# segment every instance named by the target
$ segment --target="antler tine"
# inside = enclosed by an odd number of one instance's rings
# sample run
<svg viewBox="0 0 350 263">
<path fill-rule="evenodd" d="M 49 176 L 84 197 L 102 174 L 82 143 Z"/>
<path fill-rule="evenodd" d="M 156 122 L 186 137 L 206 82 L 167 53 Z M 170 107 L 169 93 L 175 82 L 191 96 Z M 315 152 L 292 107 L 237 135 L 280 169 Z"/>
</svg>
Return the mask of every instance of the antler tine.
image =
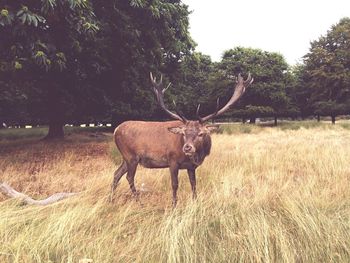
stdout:
<svg viewBox="0 0 350 263">
<path fill-rule="evenodd" d="M 199 112 L 201 104 L 198 104 L 196 113 L 197 117 L 201 124 L 202 123 L 206 121 L 201 117 L 200 118 Z M 214 113 L 216 115 L 219 110 L 220 99 L 218 96 L 217 101 L 216 109 Z"/>
<path fill-rule="evenodd" d="M 238 83 L 242 78 L 241 74 L 240 72 L 236 78 L 236 83 Z"/>
<path fill-rule="evenodd" d="M 245 84 L 249 85 L 253 83 L 254 79 L 255 78 L 252 78 L 250 73 L 249 71 L 248 77 L 246 81 L 244 81 L 244 85 Z"/>
<path fill-rule="evenodd" d="M 163 95 L 165 92 L 172 84 L 170 81 L 166 88 L 165 87 L 162 91 Z"/>
<path fill-rule="evenodd" d="M 150 76 L 152 84 L 153 84 L 153 89 L 154 87 L 157 91 L 162 85 L 162 76 L 161 74 L 161 78 L 159 82 L 157 82 L 157 77 L 153 77 L 152 71 L 151 73 L 150 71 Z"/>
<path fill-rule="evenodd" d="M 236 86 L 234 92 L 232 96 L 225 106 L 219 110 L 218 109 L 218 100 L 217 103 L 217 108 L 215 112 L 203 118 L 199 117 L 200 122 L 204 122 L 210 119 L 218 116 L 222 114 L 228 110 L 231 106 L 235 104 L 244 93 L 246 89 L 249 85 L 253 83 L 253 77 L 252 79 L 250 72 L 246 80 L 244 80 L 240 73 L 236 79 Z"/>
<path fill-rule="evenodd" d="M 183 122 L 187 122 L 188 121 L 185 117 L 184 115 L 183 117 L 183 113 L 182 115 L 180 111 L 179 111 L 176 103 L 174 99 L 173 102 L 175 109 L 176 114 L 181 118 Z"/>
<path fill-rule="evenodd" d="M 219 110 L 220 99 L 218 96 L 217 100 L 216 111 L 215 109 L 214 115 L 216 116 Z"/>
<path fill-rule="evenodd" d="M 175 119 L 179 120 L 183 122 L 187 122 L 187 120 L 185 117 L 178 113 L 178 110 L 176 109 L 176 113 L 174 113 L 167 109 L 164 102 L 164 94 L 166 90 L 170 87 L 171 83 L 168 84 L 166 88 L 163 88 L 163 82 L 162 84 L 163 78 L 161 74 L 160 80 L 158 83 L 155 76 L 154 78 L 152 72 L 150 72 L 150 76 L 152 84 L 152 89 L 155 95 L 156 95 L 157 101 L 160 107 L 171 117 Z M 176 104 L 175 103 L 175 108 L 176 108 Z"/>
<path fill-rule="evenodd" d="M 150 72 L 150 77 L 152 84 L 155 84 L 156 82 L 154 77 L 153 76 L 152 72 Z"/>
<path fill-rule="evenodd" d="M 202 119 L 199 114 L 199 112 L 201 104 L 198 104 L 196 112 L 196 115 L 199 121 L 202 123 Z"/>
</svg>

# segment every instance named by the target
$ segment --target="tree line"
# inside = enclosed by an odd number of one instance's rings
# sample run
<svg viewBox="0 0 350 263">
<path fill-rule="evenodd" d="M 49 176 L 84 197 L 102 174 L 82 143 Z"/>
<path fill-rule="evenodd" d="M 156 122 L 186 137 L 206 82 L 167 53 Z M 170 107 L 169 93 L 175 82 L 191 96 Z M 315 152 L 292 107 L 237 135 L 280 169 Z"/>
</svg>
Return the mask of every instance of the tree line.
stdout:
<svg viewBox="0 0 350 263">
<path fill-rule="evenodd" d="M 159 76 L 163 74 L 165 82 L 173 83 L 166 93 L 166 100 L 170 108 L 176 106 L 187 118 L 195 118 L 197 105 L 201 104 L 201 113 L 205 114 L 215 110 L 218 96 L 220 106 L 225 103 L 235 84 L 235 77 L 240 73 L 251 73 L 255 80 L 235 109 L 227 113 L 223 118 L 249 120 L 254 123 L 256 118 L 265 117 L 288 117 L 331 116 L 334 122 L 337 115 L 348 114 L 350 109 L 350 18 L 343 18 L 323 36 L 312 42 L 302 64 L 290 66 L 281 54 L 247 47 L 235 47 L 224 52 L 220 62 L 214 62 L 206 55 L 195 51 L 196 44 L 189 34 L 189 8 L 179 0 L 66 0 L 18 1 L 2 0 L 0 9 L 0 121 L 10 124 L 49 124 L 48 138 L 62 137 L 64 123 L 119 123 L 128 119 L 158 120 L 167 118 L 155 103 L 150 87 L 149 73 Z"/>
</svg>

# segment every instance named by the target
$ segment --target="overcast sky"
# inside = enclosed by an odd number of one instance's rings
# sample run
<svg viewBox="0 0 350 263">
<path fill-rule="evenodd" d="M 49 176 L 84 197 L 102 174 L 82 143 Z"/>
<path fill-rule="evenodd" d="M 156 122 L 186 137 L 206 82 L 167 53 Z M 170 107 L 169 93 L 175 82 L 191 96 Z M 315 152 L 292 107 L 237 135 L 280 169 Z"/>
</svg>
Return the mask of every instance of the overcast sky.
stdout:
<svg viewBox="0 0 350 263">
<path fill-rule="evenodd" d="M 301 60 L 301 57 L 308 52 L 310 45 L 310 41 L 318 39 L 321 35 L 325 35 L 332 25 L 337 23 L 343 17 L 350 17 L 350 0 L 275 0 L 242 0 L 238 1 L 230 0 L 217 0 L 213 1 L 195 0 L 182 0 L 193 12 L 190 16 L 190 32 L 192 37 L 198 45 L 196 50 L 208 55 L 215 61 L 219 61 L 222 55 L 225 50 L 239 46 L 258 48 L 266 51 L 277 52 L 283 55 L 289 64 L 294 64 Z"/>
</svg>

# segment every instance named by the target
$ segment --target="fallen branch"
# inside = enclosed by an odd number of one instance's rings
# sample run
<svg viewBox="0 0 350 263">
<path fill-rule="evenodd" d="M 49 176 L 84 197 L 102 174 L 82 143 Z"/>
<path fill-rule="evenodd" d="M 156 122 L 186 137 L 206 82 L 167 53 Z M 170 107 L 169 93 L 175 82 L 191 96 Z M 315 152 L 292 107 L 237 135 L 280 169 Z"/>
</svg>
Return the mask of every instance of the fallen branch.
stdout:
<svg viewBox="0 0 350 263">
<path fill-rule="evenodd" d="M 35 200 L 32 198 L 22 193 L 18 192 L 8 185 L 8 184 L 4 183 L 0 183 L 0 192 L 7 196 L 7 197 L 12 198 L 20 199 L 23 203 L 30 205 L 39 205 L 43 206 L 51 204 L 59 201 L 64 199 L 79 194 L 77 193 L 57 193 L 43 200 Z"/>
</svg>

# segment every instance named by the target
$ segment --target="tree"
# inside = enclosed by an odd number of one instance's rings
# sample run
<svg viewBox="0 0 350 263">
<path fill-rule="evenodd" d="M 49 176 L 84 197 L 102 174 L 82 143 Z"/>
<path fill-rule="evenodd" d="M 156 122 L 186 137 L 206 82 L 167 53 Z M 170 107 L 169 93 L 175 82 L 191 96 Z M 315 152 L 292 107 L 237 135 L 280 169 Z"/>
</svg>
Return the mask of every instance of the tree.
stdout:
<svg viewBox="0 0 350 263">
<path fill-rule="evenodd" d="M 194 44 L 188 33 L 188 7 L 179 0 L 158 1 L 144 0 L 89 0 L 45 0 L 32 2 L 20 1 L 5 1 L 0 21 L 0 34 L 6 36 L 0 47 L 1 72 L 17 82 L 14 86 L 20 90 L 27 99 L 26 110 L 30 119 L 37 122 L 50 124 L 48 137 L 63 137 L 62 125 L 67 122 L 113 121 L 117 123 L 125 119 L 140 118 L 148 119 L 153 117 L 158 111 L 149 88 L 149 72 L 165 73 L 168 77 L 181 69 L 181 63 L 187 55 L 191 55 Z M 164 115 L 159 111 L 158 117 Z"/>
<path fill-rule="evenodd" d="M 201 104 L 201 112 L 205 111 L 208 105 L 210 105 L 216 101 L 216 97 L 211 97 L 208 88 L 208 81 L 209 77 L 214 71 L 214 65 L 212 62 L 210 57 L 198 52 L 195 52 L 184 57 L 183 62 L 182 60 L 178 71 L 171 75 L 171 80 L 173 84 L 171 89 L 169 89 L 170 99 L 176 101 L 178 108 L 187 118 L 196 119 L 196 111 L 198 104 Z"/>
<path fill-rule="evenodd" d="M 181 69 L 181 63 L 187 56 L 191 54 L 194 47 L 194 43 L 191 38 L 188 31 L 188 7 L 179 0 L 168 0 L 162 1 L 140 0 L 127 1 L 123 0 L 112 1 L 106 0 L 95 0 L 95 13 L 101 20 L 101 32 L 103 41 L 99 48 L 100 56 L 104 58 L 108 66 L 98 79 L 97 83 L 105 92 L 108 104 L 108 115 L 112 117 L 113 123 L 119 123 L 127 119 L 140 119 L 165 118 L 164 114 L 154 102 L 154 97 L 151 91 L 149 73 L 153 72 L 157 77 L 162 72 L 166 81 L 170 81 L 176 84 L 176 76 Z M 177 89 L 172 88 L 170 94 Z"/>
<path fill-rule="evenodd" d="M 37 102 L 31 101 L 30 111 L 39 117 L 40 121 L 49 123 L 49 131 L 47 138 L 63 137 L 63 125 L 69 114 L 66 109 L 75 104 L 74 100 L 80 80 L 84 79 L 92 62 L 91 58 L 84 48 L 91 44 L 98 27 L 90 1 L 74 0 L 59 1 L 55 0 L 31 1 L 16 1 L 6 0 L 1 2 L 0 25 L 0 33 L 2 40 L 0 44 L 0 66 L 1 74 L 8 76 L 16 83 L 16 87 L 32 87 L 36 90 Z M 22 94 L 30 93 L 26 90 L 22 89 Z"/>
<path fill-rule="evenodd" d="M 229 50 L 224 53 L 222 61 L 217 65 L 218 69 L 219 79 L 231 79 L 230 86 L 233 86 L 234 77 L 240 73 L 246 74 L 250 72 L 254 78 L 254 84 L 250 86 L 243 98 L 240 105 L 242 106 L 240 110 L 233 111 L 233 116 L 239 116 L 245 118 L 249 118 L 251 123 L 255 123 L 255 117 L 273 116 L 276 118 L 280 116 L 287 116 L 295 113 L 296 107 L 292 105 L 290 98 L 287 96 L 286 89 L 290 82 L 290 73 L 288 70 L 288 65 L 281 54 L 264 51 L 257 49 L 238 47 L 237 48 Z"/>
<path fill-rule="evenodd" d="M 325 36 L 321 36 L 318 40 L 312 42 L 309 53 L 305 57 L 305 66 L 306 84 L 310 91 L 310 100 L 314 113 L 320 115 L 330 115 L 332 118 L 332 123 L 335 123 L 335 116 L 342 114 L 348 114 L 350 109 L 350 51 L 350 18 L 342 18 L 339 23 L 331 27 Z"/>
<path fill-rule="evenodd" d="M 308 77 L 306 73 L 304 64 L 297 64 L 291 68 L 291 74 L 290 85 L 287 86 L 287 94 L 290 99 L 292 104 L 296 106 L 300 114 L 303 119 L 313 114 L 312 106 L 311 108 L 310 104 L 310 100 L 311 94 L 310 90 L 307 85 Z"/>
<path fill-rule="evenodd" d="M 10 123 L 12 119 L 18 120 L 21 124 L 27 117 L 25 109 L 25 103 L 26 99 L 20 91 L 10 82 L 0 81 L 0 129 L 3 123 Z"/>
</svg>

